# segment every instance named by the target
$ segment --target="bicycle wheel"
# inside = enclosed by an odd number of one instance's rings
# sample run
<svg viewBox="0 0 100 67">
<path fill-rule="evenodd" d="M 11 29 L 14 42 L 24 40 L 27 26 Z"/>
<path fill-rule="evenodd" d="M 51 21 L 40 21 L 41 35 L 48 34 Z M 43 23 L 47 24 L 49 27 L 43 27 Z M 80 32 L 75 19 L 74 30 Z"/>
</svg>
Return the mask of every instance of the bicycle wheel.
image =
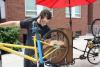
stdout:
<svg viewBox="0 0 100 67">
<path fill-rule="evenodd" d="M 100 19 L 96 19 L 92 22 L 91 26 L 91 30 L 94 37 L 100 37 Z"/>
<path fill-rule="evenodd" d="M 87 57 L 88 61 L 92 64 L 99 64 L 100 62 L 100 46 L 95 46 L 91 48 L 88 52 Z"/>
<path fill-rule="evenodd" d="M 48 57 L 47 59 L 51 64 L 58 64 L 58 63 L 61 63 L 62 60 L 64 60 L 65 57 L 65 58 L 68 52 L 68 48 L 69 46 L 68 45 L 69 45 L 69 40 L 67 36 L 65 33 L 59 30 L 52 30 L 46 34 L 44 37 L 42 38 L 46 40 L 50 40 L 51 41 L 51 40 L 59 40 L 59 41 L 63 41 L 64 42 L 64 45 L 63 46 L 57 45 L 57 46 L 46 46 L 46 47 L 45 46 L 43 47 L 43 52 L 45 56 L 46 52 L 49 53 L 52 52 Z M 48 50 L 49 50 L 49 51 Z M 48 51 L 48 52 L 47 51 Z M 52 52 L 53 51 L 53 52 Z"/>
</svg>

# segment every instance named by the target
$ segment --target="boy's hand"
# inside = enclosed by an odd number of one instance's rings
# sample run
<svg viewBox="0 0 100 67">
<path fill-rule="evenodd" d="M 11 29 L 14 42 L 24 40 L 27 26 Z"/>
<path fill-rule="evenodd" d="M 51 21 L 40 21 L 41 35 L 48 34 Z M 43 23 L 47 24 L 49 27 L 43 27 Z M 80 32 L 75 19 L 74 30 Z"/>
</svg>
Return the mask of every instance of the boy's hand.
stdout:
<svg viewBox="0 0 100 67">
<path fill-rule="evenodd" d="M 55 45 L 64 46 L 64 42 L 62 41 L 57 40 L 53 40 L 49 42 L 51 43 L 48 45 L 53 46 Z"/>
</svg>

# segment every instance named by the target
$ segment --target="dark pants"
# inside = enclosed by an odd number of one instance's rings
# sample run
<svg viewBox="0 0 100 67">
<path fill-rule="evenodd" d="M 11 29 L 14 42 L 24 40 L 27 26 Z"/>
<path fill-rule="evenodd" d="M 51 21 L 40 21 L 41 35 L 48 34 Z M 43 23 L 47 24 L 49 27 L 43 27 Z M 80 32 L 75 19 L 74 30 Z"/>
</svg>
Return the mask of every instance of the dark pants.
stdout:
<svg viewBox="0 0 100 67">
<path fill-rule="evenodd" d="M 37 64 L 32 62 L 32 61 L 25 59 L 24 60 L 24 67 L 37 67 Z M 29 49 L 25 49 L 25 54 L 30 56 L 34 56 L 34 51 Z M 42 64 L 38 67 L 44 67 L 44 65 Z"/>
<path fill-rule="evenodd" d="M 37 67 L 37 64 L 33 63 L 32 62 L 28 60 L 24 60 L 24 67 Z M 44 67 L 44 64 L 40 64 L 39 67 Z"/>
</svg>

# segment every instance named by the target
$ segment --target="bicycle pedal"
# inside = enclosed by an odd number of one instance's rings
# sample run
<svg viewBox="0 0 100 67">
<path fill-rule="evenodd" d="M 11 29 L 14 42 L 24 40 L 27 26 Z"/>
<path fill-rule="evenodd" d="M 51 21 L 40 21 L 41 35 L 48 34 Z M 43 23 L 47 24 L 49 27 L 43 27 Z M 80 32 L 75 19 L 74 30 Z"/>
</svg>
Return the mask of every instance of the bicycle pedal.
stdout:
<svg viewBox="0 0 100 67">
<path fill-rule="evenodd" d="M 82 59 L 86 59 L 87 58 L 83 55 L 79 55 L 81 56 L 79 57 L 82 61 Z"/>
<path fill-rule="evenodd" d="M 95 53 L 92 55 L 97 56 L 98 56 L 98 53 Z"/>
<path fill-rule="evenodd" d="M 50 61 L 46 61 L 45 64 L 46 66 L 53 67 L 53 65 Z"/>
</svg>

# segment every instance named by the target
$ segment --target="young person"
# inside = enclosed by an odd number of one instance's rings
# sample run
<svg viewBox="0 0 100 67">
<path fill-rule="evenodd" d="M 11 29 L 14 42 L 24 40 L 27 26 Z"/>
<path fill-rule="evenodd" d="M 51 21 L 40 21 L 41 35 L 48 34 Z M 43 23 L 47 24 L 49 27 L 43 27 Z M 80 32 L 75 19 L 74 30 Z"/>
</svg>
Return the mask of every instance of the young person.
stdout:
<svg viewBox="0 0 100 67">
<path fill-rule="evenodd" d="M 0 27 L 18 27 L 23 28 L 27 30 L 27 36 L 26 45 L 33 45 L 32 36 L 33 36 L 32 31 L 32 25 L 33 23 L 37 23 L 38 26 L 41 30 L 41 32 L 40 32 L 42 36 L 49 31 L 50 31 L 50 29 L 47 25 L 47 24 L 52 17 L 52 15 L 50 11 L 46 9 L 44 10 L 42 10 L 38 17 L 34 18 L 30 18 L 20 21 L 11 21 L 5 22 L 0 24 Z M 34 64 L 30 61 L 25 59 L 24 62 L 24 67 L 36 67 L 36 64 Z M 34 55 L 34 52 L 32 50 L 26 49 L 25 50 L 25 54 L 30 55 L 30 56 Z M 43 65 L 41 66 L 43 67 Z"/>
<path fill-rule="evenodd" d="M 8 21 L 0 24 L 0 27 L 18 27 L 22 29 L 26 29 L 27 31 L 27 33 L 26 44 L 24 44 L 30 46 L 34 45 L 33 42 L 32 37 L 34 34 L 32 32 L 32 27 L 35 22 L 40 30 L 40 34 L 43 36 L 44 35 L 49 31 L 50 31 L 50 29 L 47 24 L 52 17 L 52 15 L 50 11 L 46 9 L 44 10 L 42 10 L 38 17 L 34 18 L 30 18 L 20 21 Z M 24 67 L 37 67 L 37 65 L 26 59 L 24 59 Z M 25 54 L 30 55 L 28 56 L 33 56 L 34 55 L 34 51 L 33 50 L 25 49 Z M 59 44 L 60 43 L 62 46 L 64 43 L 60 41 L 58 42 L 59 41 L 53 40 L 55 41 L 50 41 L 50 45 L 54 45 L 56 43 L 57 44 L 58 43 Z M 40 65 L 40 67 L 44 67 L 44 65 Z"/>
</svg>

